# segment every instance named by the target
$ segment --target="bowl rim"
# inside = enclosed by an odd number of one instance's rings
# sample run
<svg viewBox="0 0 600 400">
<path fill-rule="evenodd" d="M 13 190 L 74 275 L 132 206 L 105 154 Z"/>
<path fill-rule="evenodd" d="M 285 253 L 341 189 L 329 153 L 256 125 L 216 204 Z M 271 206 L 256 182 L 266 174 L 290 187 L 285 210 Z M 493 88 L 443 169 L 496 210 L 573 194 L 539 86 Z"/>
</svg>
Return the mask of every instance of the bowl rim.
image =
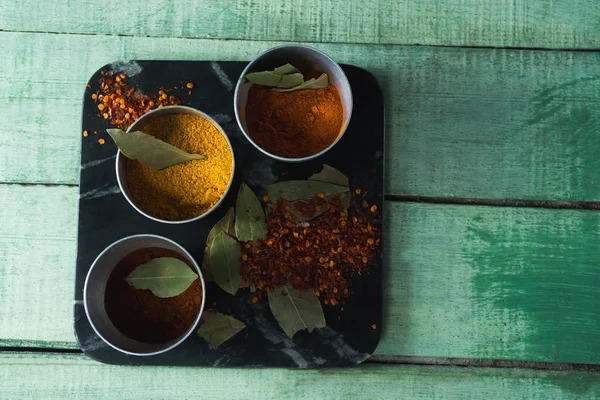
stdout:
<svg viewBox="0 0 600 400">
<path fill-rule="evenodd" d="M 228 144 L 232 159 L 232 170 L 229 182 L 223 194 L 214 206 L 203 213 L 190 219 L 173 221 L 165 220 L 155 217 L 141 210 L 125 192 L 123 189 L 122 179 L 126 181 L 126 177 L 121 177 L 119 170 L 119 164 L 122 156 L 125 157 L 121 151 L 117 149 L 115 164 L 115 171 L 119 188 L 122 194 L 131 206 L 142 215 L 157 222 L 174 225 L 182 224 L 196 221 L 207 216 L 220 206 L 229 192 L 233 184 L 235 169 L 235 157 L 232 144 L 224 129 L 211 117 L 207 114 L 193 107 L 177 105 L 167 106 L 155 109 L 148 112 L 139 117 L 126 131 L 128 133 L 141 121 L 146 117 L 162 110 L 187 110 L 183 114 L 191 114 L 205 119 L 214 124 L 223 136 Z"/>
<path fill-rule="evenodd" d="M 118 240 L 105 247 L 95 259 L 92 263 L 84 281 L 83 296 L 83 303 L 86 316 L 94 332 L 107 344 L 114 349 L 125 354 L 137 356 L 151 356 L 161 354 L 175 348 L 189 337 L 195 329 L 199 323 L 205 307 L 206 293 L 205 281 L 200 267 L 196 261 L 186 249 L 178 243 L 168 238 L 162 236 L 151 234 L 138 234 L 125 237 Z M 87 300 L 87 296 L 89 285 L 89 280 L 93 270 L 98 264 L 101 258 L 112 248 L 124 242 L 134 239 L 150 237 L 168 242 L 176 247 L 178 251 L 191 260 L 192 264 L 198 275 L 202 289 L 202 298 L 198 314 L 194 321 L 178 341 L 164 349 L 152 352 L 144 353 L 139 353 L 126 350 L 121 348 L 107 340 L 98 330 L 94 324 L 91 317 Z"/>
<path fill-rule="evenodd" d="M 352 88 L 348 79 L 345 73 L 339 64 L 328 55 L 322 51 L 311 46 L 296 44 L 284 44 L 269 49 L 261 53 L 257 56 L 245 67 L 237 81 L 234 93 L 234 111 L 237 123 L 239 128 L 248 141 L 257 149 L 264 154 L 274 159 L 281 161 L 295 163 L 307 161 L 314 159 L 324 154 L 330 150 L 339 142 L 346 132 L 351 121 L 353 110 L 353 101 Z M 302 48 L 319 54 L 332 62 L 339 74 L 347 84 L 350 92 L 349 103 L 349 111 L 346 125 L 335 140 L 326 148 L 315 154 L 308 156 L 297 158 L 287 158 L 270 153 L 263 149 L 256 143 L 251 138 L 242 125 L 240 116 L 238 110 L 239 93 L 244 82 L 244 78 L 248 71 L 258 60 L 272 52 L 291 47 Z"/>
</svg>

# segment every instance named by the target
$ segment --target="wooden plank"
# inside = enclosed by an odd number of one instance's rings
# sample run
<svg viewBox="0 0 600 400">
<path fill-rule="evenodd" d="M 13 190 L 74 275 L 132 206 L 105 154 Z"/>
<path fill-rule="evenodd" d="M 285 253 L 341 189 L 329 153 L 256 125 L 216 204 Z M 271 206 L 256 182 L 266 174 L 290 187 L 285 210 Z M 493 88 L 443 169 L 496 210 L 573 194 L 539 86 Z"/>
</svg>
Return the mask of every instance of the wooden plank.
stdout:
<svg viewBox="0 0 600 400">
<path fill-rule="evenodd" d="M 597 273 L 598 258 L 600 253 L 600 213 L 591 211 L 439 205 L 387 202 L 386 260 L 384 267 L 384 319 L 382 339 L 376 353 L 390 355 L 499 359 L 600 364 L 600 343 L 596 340 L 600 327 L 600 279 Z M 77 187 L 0 185 L 0 196 L 3 200 L 0 219 L 8 228 L 0 236 L 0 346 L 18 346 L 20 340 L 33 347 L 74 347 L 72 328 L 72 310 L 77 210 Z"/>
<path fill-rule="evenodd" d="M 3 2 L 0 6 L 0 30 L 97 34 L 114 34 L 146 36 L 259 40 L 279 40 L 297 42 L 366 43 L 375 44 L 426 44 L 431 45 L 566 48 L 597 48 L 600 43 L 600 31 L 597 18 L 600 12 L 600 4 L 594 0 L 555 0 L 550 2 L 531 0 L 501 0 L 492 2 L 485 0 L 422 0 L 417 2 L 408 0 L 382 0 L 367 2 L 360 0 L 337 2 L 333 0 L 305 0 L 287 4 L 265 0 L 242 1 L 238 0 L 207 0 L 182 3 L 153 0 L 148 1 L 136 0 L 125 3 L 99 3 L 92 0 L 73 2 L 47 2 L 35 0 Z"/>
<path fill-rule="evenodd" d="M 401 195 L 600 201 L 600 160 L 595 151 L 600 145 L 600 65 L 597 53 L 501 50 L 329 44 L 318 46 L 339 61 L 367 68 L 376 75 L 385 93 L 387 142 L 386 166 L 388 193 Z M 34 34 L 0 32 L 0 53 L 8 55 L 0 66 L 0 142 L 0 182 L 78 183 L 80 108 L 83 87 L 89 76 L 103 64 L 120 59 L 160 59 L 247 60 L 280 42 L 261 42 Z"/>
<path fill-rule="evenodd" d="M 42 398 L 46 399 L 111 398 L 116 393 L 127 399 L 172 398 L 174 393 L 180 398 L 241 399 L 315 399 L 320 398 L 343 399 L 433 399 L 541 399 L 600 399 L 600 374 L 591 372 L 488 368 L 472 368 L 404 365 L 380 365 L 374 364 L 345 369 L 299 371 L 282 369 L 178 368 L 106 366 L 79 355 L 24 353 L 0 353 L 0 390 L 4 399 Z"/>
<path fill-rule="evenodd" d="M 377 353 L 445 357 L 528 360 L 554 362 L 600 363 L 600 344 L 597 339 L 600 328 L 600 276 L 598 272 L 600 253 L 600 212 L 591 211 L 498 207 L 462 206 L 409 203 L 388 203 L 387 272 L 384 288 L 387 309 L 383 339 Z"/>
<path fill-rule="evenodd" d="M 0 209 L 0 220 L 4 228 L 0 232 L 0 345 L 10 347 L 24 345 L 32 347 L 48 347 L 44 342 L 67 342 L 71 347 L 75 340 L 73 330 L 73 308 L 77 215 L 77 188 L 62 186 L 40 186 L 0 185 L 0 198 L 2 202 Z M 66 343 L 58 343 L 54 346 L 62 347 Z"/>
</svg>

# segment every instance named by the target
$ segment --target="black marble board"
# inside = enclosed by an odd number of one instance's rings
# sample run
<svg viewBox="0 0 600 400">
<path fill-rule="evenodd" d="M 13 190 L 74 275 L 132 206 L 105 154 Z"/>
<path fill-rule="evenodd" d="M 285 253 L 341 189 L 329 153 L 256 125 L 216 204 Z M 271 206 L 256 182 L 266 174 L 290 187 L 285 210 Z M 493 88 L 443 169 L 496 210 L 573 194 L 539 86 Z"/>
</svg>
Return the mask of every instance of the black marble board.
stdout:
<svg viewBox="0 0 600 400">
<path fill-rule="evenodd" d="M 254 148 L 238 129 L 233 110 L 233 98 L 236 81 L 247 63 L 243 62 L 170 61 L 127 61 L 106 65 L 101 70 L 122 72 L 128 75 L 127 81 L 143 92 L 156 93 L 161 88 L 180 87 L 171 93 L 182 99 L 182 104 L 196 108 L 213 117 L 223 128 L 232 142 L 236 163 L 233 186 L 222 205 L 207 217 L 195 222 L 179 225 L 160 224 L 143 216 L 130 206 L 118 188 L 115 172 L 116 147 L 105 131 L 109 124 L 101 117 L 91 96 L 98 88 L 100 69 L 92 76 L 85 90 L 82 129 L 89 131 L 89 137 L 82 138 L 78 239 L 75 291 L 74 326 L 78 342 L 84 353 L 101 362 L 128 365 L 231 366 L 311 368 L 350 366 L 362 362 L 375 351 L 380 338 L 382 307 L 382 251 L 381 247 L 369 274 L 358 277 L 352 283 L 352 294 L 343 308 L 323 305 L 327 326 L 312 332 L 300 331 L 291 340 L 286 336 L 270 312 L 266 297 L 253 305 L 249 288 L 240 289 L 234 297 L 223 291 L 214 283 L 206 283 L 206 307 L 216 301 L 215 311 L 233 315 L 247 324 L 246 328 L 215 350 L 194 333 L 178 347 L 160 355 L 145 357 L 126 355 L 108 346 L 94 332 L 86 316 L 83 304 L 83 285 L 90 266 L 99 253 L 114 241 L 130 235 L 148 233 L 164 236 L 182 244 L 201 265 L 206 236 L 214 224 L 234 205 L 240 182 L 244 181 L 260 196 L 266 193 L 267 185 L 281 180 L 304 179 L 321 170 L 323 163 L 339 169 L 350 178 L 351 187 L 368 191 L 367 201 L 383 212 L 384 154 L 384 111 L 382 93 L 375 78 L 369 72 L 354 66 L 342 65 L 352 87 L 354 102 L 352 119 L 345 135 L 332 150 L 312 161 L 301 163 L 286 163 L 273 160 Z M 184 84 L 190 81 L 196 84 L 190 95 Z M 100 146 L 97 140 L 104 137 L 107 143 Z M 382 225 L 379 218 L 373 225 Z"/>
</svg>

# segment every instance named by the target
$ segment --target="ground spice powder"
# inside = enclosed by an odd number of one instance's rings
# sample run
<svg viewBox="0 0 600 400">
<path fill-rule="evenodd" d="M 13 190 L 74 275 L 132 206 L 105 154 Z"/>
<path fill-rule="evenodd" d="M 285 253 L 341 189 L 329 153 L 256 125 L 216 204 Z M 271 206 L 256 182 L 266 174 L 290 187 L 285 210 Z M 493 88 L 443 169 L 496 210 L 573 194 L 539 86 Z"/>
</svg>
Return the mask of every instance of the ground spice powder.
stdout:
<svg viewBox="0 0 600 400">
<path fill-rule="evenodd" d="M 128 284 L 124 279 L 138 266 L 155 258 L 164 257 L 172 257 L 182 260 L 193 269 L 185 257 L 174 251 L 162 248 L 144 248 L 133 252 L 126 256 L 116 265 L 109 278 L 105 293 L 105 309 L 111 321 L 120 332 L 133 339 L 146 343 L 163 343 L 176 338 L 184 333 L 194 322 L 199 312 L 202 299 L 202 290 L 198 279 L 194 281 L 186 291 L 177 296 L 169 298 L 160 298 L 156 296 L 149 290 L 139 290 Z"/>
<path fill-rule="evenodd" d="M 228 185 L 232 172 L 232 156 L 227 141 L 213 123 L 201 117 L 188 114 L 174 114 L 157 118 L 143 127 L 144 132 L 190 153 L 197 153 L 207 156 L 207 160 L 194 160 L 161 170 L 157 170 L 133 160 L 126 160 L 126 171 L 128 183 L 134 203 L 143 211 L 157 218 L 173 221 L 190 219 L 202 214 L 214 206 L 223 195 Z"/>
<path fill-rule="evenodd" d="M 300 90 L 289 92 L 278 92 L 263 86 L 253 85 L 249 91 L 246 112 L 246 121 L 250 136 L 257 145 L 268 152 L 275 155 L 288 158 L 300 158 L 315 154 L 323 150 L 333 143 L 340 134 L 344 114 L 340 98 L 336 87 L 331 84 L 326 89 L 319 89 Z"/>
</svg>

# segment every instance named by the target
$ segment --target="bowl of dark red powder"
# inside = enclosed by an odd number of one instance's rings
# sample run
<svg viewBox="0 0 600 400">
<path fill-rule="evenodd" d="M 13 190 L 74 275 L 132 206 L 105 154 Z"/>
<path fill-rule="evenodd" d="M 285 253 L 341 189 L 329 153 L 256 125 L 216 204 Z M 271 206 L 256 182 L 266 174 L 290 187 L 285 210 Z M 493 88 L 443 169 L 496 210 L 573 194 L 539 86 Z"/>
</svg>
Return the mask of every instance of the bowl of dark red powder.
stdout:
<svg viewBox="0 0 600 400">
<path fill-rule="evenodd" d="M 84 287 L 84 305 L 87 316 L 96 334 L 111 347 L 126 354 L 141 356 L 155 355 L 168 351 L 184 341 L 193 331 L 200 319 L 204 306 L 205 285 L 200 268 L 193 258 L 183 247 L 169 239 L 154 235 L 145 234 L 126 237 L 108 246 L 94 261 L 87 276 Z"/>
<path fill-rule="evenodd" d="M 259 150 L 265 154 L 280 161 L 301 162 L 316 158 L 331 149 L 342 137 L 351 119 L 353 100 L 350 85 L 342 68 L 326 54 L 311 47 L 299 45 L 283 45 L 269 50 L 261 54 L 246 67 L 237 82 L 234 99 L 234 108 L 238 125 L 248 140 Z M 283 85 L 267 85 L 250 81 L 249 74 L 268 71 L 277 73 L 288 66 L 295 69 L 286 71 L 287 75 L 282 81 Z M 289 89 L 298 73 L 304 81 L 320 80 L 326 74 L 327 86 L 304 85 L 296 90 Z"/>
</svg>

